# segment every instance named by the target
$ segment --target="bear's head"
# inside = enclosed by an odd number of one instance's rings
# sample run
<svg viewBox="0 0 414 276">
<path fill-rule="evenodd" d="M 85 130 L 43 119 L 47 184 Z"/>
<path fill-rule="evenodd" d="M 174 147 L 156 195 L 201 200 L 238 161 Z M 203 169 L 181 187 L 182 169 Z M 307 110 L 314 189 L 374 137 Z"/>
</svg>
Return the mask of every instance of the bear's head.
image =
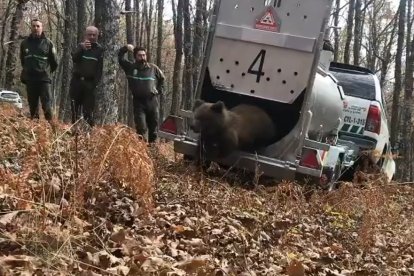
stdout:
<svg viewBox="0 0 414 276">
<path fill-rule="evenodd" d="M 228 111 L 222 101 L 218 101 L 215 103 L 209 103 L 199 99 L 197 99 L 194 105 L 193 110 L 193 118 L 192 122 L 190 126 L 193 131 L 197 133 L 201 133 L 202 132 L 206 134 L 215 132 L 220 131 L 226 128 L 226 124 L 228 117 Z"/>
</svg>

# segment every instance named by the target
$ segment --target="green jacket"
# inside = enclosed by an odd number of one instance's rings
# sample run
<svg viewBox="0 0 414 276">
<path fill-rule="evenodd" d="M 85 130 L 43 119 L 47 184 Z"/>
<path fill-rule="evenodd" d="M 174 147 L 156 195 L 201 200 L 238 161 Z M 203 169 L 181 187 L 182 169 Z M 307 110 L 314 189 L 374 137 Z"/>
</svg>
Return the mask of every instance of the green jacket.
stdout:
<svg viewBox="0 0 414 276">
<path fill-rule="evenodd" d="M 25 83 L 28 81 L 34 81 L 51 82 L 51 79 L 48 70 L 50 67 L 50 73 L 52 73 L 56 70 L 58 65 L 56 49 L 53 43 L 43 34 L 38 38 L 31 35 L 27 38 L 23 40 L 20 46 L 20 59 L 23 70 L 22 69 L 21 78 L 22 82 Z"/>
<path fill-rule="evenodd" d="M 123 57 L 128 50 L 126 46 L 123 46 L 118 53 L 118 60 L 121 67 L 124 71 L 127 77 L 128 81 L 128 85 L 130 90 L 134 97 L 143 98 L 148 98 L 158 94 L 162 94 L 164 91 L 164 83 L 165 77 L 163 73 L 155 64 L 149 63 L 142 64 L 135 62 L 133 63 Z"/>
<path fill-rule="evenodd" d="M 93 43 L 91 49 L 85 50 L 79 44 L 76 50 L 72 54 L 72 58 L 74 66 L 73 71 L 73 75 L 79 77 L 83 77 L 87 79 L 92 80 L 97 84 L 100 80 L 102 76 L 103 66 L 103 53 L 104 51 L 102 46 L 98 43 Z"/>
</svg>

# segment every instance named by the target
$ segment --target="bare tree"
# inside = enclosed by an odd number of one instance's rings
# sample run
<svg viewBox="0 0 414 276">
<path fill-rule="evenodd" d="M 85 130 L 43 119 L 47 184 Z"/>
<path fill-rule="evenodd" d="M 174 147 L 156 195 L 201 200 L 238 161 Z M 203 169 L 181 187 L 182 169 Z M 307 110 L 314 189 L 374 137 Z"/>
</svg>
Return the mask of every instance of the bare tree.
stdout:
<svg viewBox="0 0 414 276">
<path fill-rule="evenodd" d="M 205 38 L 204 35 L 205 34 L 204 30 L 206 26 L 203 25 L 203 15 L 206 11 L 206 0 L 196 0 L 196 10 L 194 22 L 193 46 L 192 50 L 193 62 L 192 60 L 193 72 L 193 88 L 195 88 L 197 82 L 199 71 L 201 64 L 201 58 L 203 51 L 203 43 Z"/>
<path fill-rule="evenodd" d="M 7 56 L 6 61 L 6 68 L 5 83 L 4 85 L 6 89 L 12 89 L 15 84 L 15 74 L 17 58 L 18 43 L 17 38 L 18 40 L 18 35 L 21 23 L 22 23 L 24 10 L 26 4 L 28 0 L 18 0 L 12 20 L 9 40 Z"/>
<path fill-rule="evenodd" d="M 87 7 L 87 0 L 77 0 L 77 42 L 80 43 L 83 39 L 85 29 L 88 24 Z"/>
<path fill-rule="evenodd" d="M 163 18 L 164 4 L 164 0 L 157 0 L 157 47 L 156 62 L 157 66 L 163 70 L 162 61 L 162 56 L 163 34 Z M 160 121 L 163 120 L 165 111 L 165 96 L 163 93 L 160 97 L 160 104 L 159 102 L 160 108 Z"/>
<path fill-rule="evenodd" d="M 96 13 L 95 20 L 95 24 L 102 32 L 101 43 L 104 49 L 104 59 L 102 79 L 97 88 L 97 96 L 96 121 L 102 124 L 113 123 L 117 121 L 118 115 L 118 96 L 116 88 L 116 71 L 118 70 L 117 55 L 119 24 L 119 16 L 120 12 L 117 0 L 95 0 L 95 9 Z"/>
<path fill-rule="evenodd" d="M 173 76 L 173 90 L 171 108 L 171 113 L 177 115 L 180 104 L 180 77 L 182 68 L 183 46 L 183 0 L 178 0 L 177 7 L 175 4 L 175 0 L 172 0 L 172 6 L 174 26 L 174 34 L 176 55 L 175 56 Z"/>
<path fill-rule="evenodd" d="M 193 65 L 192 54 L 192 33 L 191 29 L 190 8 L 190 0 L 183 0 L 183 12 L 184 34 L 184 49 L 185 65 L 183 75 L 184 88 L 183 90 L 181 106 L 186 109 L 190 109 L 192 105 L 193 89 L 193 80 L 192 82 L 193 74 L 193 70 L 192 63 Z"/>
<path fill-rule="evenodd" d="M 412 132 L 412 119 L 413 97 L 414 80 L 413 76 L 414 64 L 414 40 L 412 37 L 412 0 L 408 0 L 407 15 L 407 24 L 406 47 L 406 56 L 405 79 L 405 85 L 403 110 L 402 127 L 402 136 L 404 147 L 404 162 L 402 162 L 401 171 L 402 169 L 401 179 L 404 181 L 411 181 L 413 178 L 413 174 L 412 167 L 413 158 L 411 146 Z"/>
<path fill-rule="evenodd" d="M 393 60 L 392 47 L 394 45 L 398 27 L 397 13 L 394 17 L 390 23 L 391 29 L 388 33 L 388 30 L 384 35 L 384 39 L 382 43 L 383 44 L 382 48 L 382 52 L 376 53 L 378 52 L 374 52 L 377 58 L 380 60 L 381 64 L 380 71 L 381 71 L 380 80 L 380 86 L 383 87 L 385 86 L 386 78 L 388 72 Z"/>
<path fill-rule="evenodd" d="M 149 6 L 148 6 L 145 14 L 146 18 L 146 25 L 145 23 L 146 29 L 147 38 L 146 41 L 147 55 L 148 61 L 151 61 L 152 53 L 152 46 L 151 42 L 152 42 L 151 38 L 152 30 L 152 22 L 153 4 L 153 0 L 149 0 Z"/>
<path fill-rule="evenodd" d="M 162 53 L 163 35 L 163 18 L 164 4 L 164 0 L 157 0 L 157 46 L 156 61 L 156 65 L 161 68 Z"/>
<path fill-rule="evenodd" d="M 365 60 L 366 58 L 366 66 L 373 71 L 380 71 L 385 73 L 384 80 L 385 82 L 385 77 L 388 70 L 388 66 L 391 61 L 387 56 L 391 56 L 391 52 L 388 55 L 388 51 L 391 51 L 389 41 L 394 41 L 395 35 L 395 18 L 389 4 L 388 0 L 376 0 L 370 6 L 366 8 L 366 20 L 365 18 L 367 28 L 361 46 L 365 49 L 366 53 Z M 381 66 L 383 63 L 387 63 L 385 71 L 382 71 Z"/>
<path fill-rule="evenodd" d="M 0 84 L 3 83 L 3 80 L 5 76 L 4 71 L 5 73 L 5 63 L 6 59 L 5 58 L 7 51 L 7 50 L 5 46 L 5 38 L 7 30 L 7 25 L 11 11 L 13 7 L 14 1 L 10 0 L 9 0 L 7 6 L 3 15 L 2 22 L 1 32 L 0 41 L 1 45 L 0 54 Z"/>
<path fill-rule="evenodd" d="M 398 25 L 397 46 L 395 60 L 395 74 L 394 72 L 395 80 L 393 98 L 392 104 L 391 125 L 391 143 L 393 146 L 396 144 L 399 134 L 399 112 L 400 96 L 402 88 L 402 59 L 404 44 L 405 29 L 406 15 L 406 0 L 400 0 L 399 9 Z"/>
<path fill-rule="evenodd" d="M 339 32 L 337 28 L 334 28 L 334 61 L 337 62 L 339 61 L 339 43 L 340 39 L 339 36 Z M 333 15 L 334 19 L 334 26 L 337 27 L 339 23 L 340 4 L 341 1 L 340 0 L 336 0 L 335 3 L 335 11 Z"/>
<path fill-rule="evenodd" d="M 134 3 L 134 8 L 136 17 L 135 18 L 135 32 L 136 30 L 135 37 L 135 43 L 137 44 L 141 44 L 142 34 L 141 14 L 141 7 L 140 9 L 141 0 L 135 0 Z"/>
<path fill-rule="evenodd" d="M 132 95 L 129 91 L 128 87 L 128 83 L 126 79 L 124 81 L 125 85 L 124 87 L 124 91 L 120 93 L 120 103 L 119 120 L 131 126 L 133 122 L 133 114 Z M 134 35 L 135 35 L 133 27 L 133 14 L 128 11 L 132 11 L 132 0 L 125 0 L 125 10 L 127 11 L 126 15 L 126 40 L 128 44 L 134 44 Z M 133 54 L 129 52 L 128 55 L 129 59 L 133 59 Z"/>
<path fill-rule="evenodd" d="M 143 46 L 146 45 L 146 38 L 145 34 L 146 30 L 146 22 L 147 18 L 146 14 L 148 13 L 148 5 L 147 0 L 141 0 L 143 1 L 142 5 L 141 18 L 141 31 L 140 29 L 141 35 L 139 45 Z"/>
<path fill-rule="evenodd" d="M 344 52 L 344 63 L 349 64 L 350 62 L 350 48 L 353 35 L 354 18 L 355 6 L 355 0 L 349 0 L 348 15 L 347 19 L 346 38 Z"/>
<path fill-rule="evenodd" d="M 77 19 L 77 13 L 76 2 L 72 0 L 64 0 L 65 8 L 64 33 L 63 37 L 65 45 L 60 63 L 65 65 L 62 68 L 61 86 L 60 93 L 59 118 L 64 121 L 69 121 L 71 112 L 70 113 L 71 104 L 69 92 L 71 73 L 72 68 L 71 55 L 72 51 L 75 49 L 77 40 L 78 29 L 76 25 Z"/>
<path fill-rule="evenodd" d="M 362 37 L 363 19 L 362 5 L 361 0 L 356 0 L 355 5 L 354 19 L 355 19 L 354 29 L 354 33 L 353 56 L 354 61 L 353 64 L 355 65 L 359 65 L 360 63 L 360 54 Z"/>
</svg>

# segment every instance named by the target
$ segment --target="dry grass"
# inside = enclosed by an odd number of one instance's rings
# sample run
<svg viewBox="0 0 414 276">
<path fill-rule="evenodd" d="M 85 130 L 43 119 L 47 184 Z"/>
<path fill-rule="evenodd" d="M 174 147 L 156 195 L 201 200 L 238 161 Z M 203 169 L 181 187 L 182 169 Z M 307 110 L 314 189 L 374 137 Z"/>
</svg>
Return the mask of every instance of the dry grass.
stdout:
<svg viewBox="0 0 414 276">
<path fill-rule="evenodd" d="M 89 134 L 83 133 L 73 134 L 73 130 L 62 124 L 55 124 L 55 130 L 44 120 L 30 121 L 12 107 L 0 106 L 0 189 L 2 212 L 17 210 L 21 212 L 16 220 L 22 227 L 18 230 L 6 225 L 12 232 L 1 230 L 4 236 L 19 244 L 24 244 L 29 252 L 39 256 L 49 257 L 55 261 L 62 260 L 61 256 L 72 258 L 74 245 L 84 242 L 84 237 L 79 237 L 86 227 L 94 222 L 92 205 L 100 201 L 99 211 L 110 213 L 111 189 L 122 190 L 135 200 L 137 212 L 141 216 L 150 212 L 153 206 L 154 166 L 145 143 L 139 140 L 134 131 L 124 126 L 116 125 L 96 129 Z M 59 229 L 62 223 L 67 226 L 67 230 Z"/>
<path fill-rule="evenodd" d="M 153 186 L 154 182 L 154 167 L 153 162 L 148 153 L 148 148 L 146 144 L 137 138 L 136 132 L 126 126 L 117 125 L 115 126 L 108 126 L 94 129 L 87 143 L 88 153 L 84 160 L 81 163 L 84 171 L 83 175 L 79 181 L 79 186 L 96 186 L 102 181 L 106 180 L 129 188 L 140 203 L 147 207 L 152 207 L 153 204 L 152 197 L 154 191 Z"/>
</svg>

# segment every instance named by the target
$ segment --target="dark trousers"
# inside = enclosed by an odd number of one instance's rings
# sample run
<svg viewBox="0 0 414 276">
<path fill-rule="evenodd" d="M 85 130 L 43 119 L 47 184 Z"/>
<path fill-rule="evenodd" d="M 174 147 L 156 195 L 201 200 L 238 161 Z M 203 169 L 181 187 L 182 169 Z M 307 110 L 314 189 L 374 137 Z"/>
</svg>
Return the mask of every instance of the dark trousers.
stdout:
<svg viewBox="0 0 414 276">
<path fill-rule="evenodd" d="M 50 84 L 47 82 L 35 81 L 26 82 L 27 95 L 29 106 L 31 119 L 39 119 L 39 99 L 40 99 L 45 118 L 46 120 L 51 121 L 53 116 L 52 115 L 51 101 L 50 88 Z"/>
<path fill-rule="evenodd" d="M 96 85 L 93 80 L 89 80 L 75 76 L 73 76 L 71 80 L 70 87 L 71 106 L 72 118 L 72 123 L 75 123 L 80 117 L 82 115 L 87 123 L 92 126 L 94 126 L 94 120 L 93 115 L 95 104 L 95 91 Z"/>
<path fill-rule="evenodd" d="M 146 133 L 148 129 L 148 142 L 153 143 L 157 138 L 158 119 L 159 115 L 158 106 L 158 101 L 156 96 L 149 98 L 143 98 L 133 97 L 134 115 L 134 119 L 136 127 L 137 133 L 145 137 Z"/>
</svg>

